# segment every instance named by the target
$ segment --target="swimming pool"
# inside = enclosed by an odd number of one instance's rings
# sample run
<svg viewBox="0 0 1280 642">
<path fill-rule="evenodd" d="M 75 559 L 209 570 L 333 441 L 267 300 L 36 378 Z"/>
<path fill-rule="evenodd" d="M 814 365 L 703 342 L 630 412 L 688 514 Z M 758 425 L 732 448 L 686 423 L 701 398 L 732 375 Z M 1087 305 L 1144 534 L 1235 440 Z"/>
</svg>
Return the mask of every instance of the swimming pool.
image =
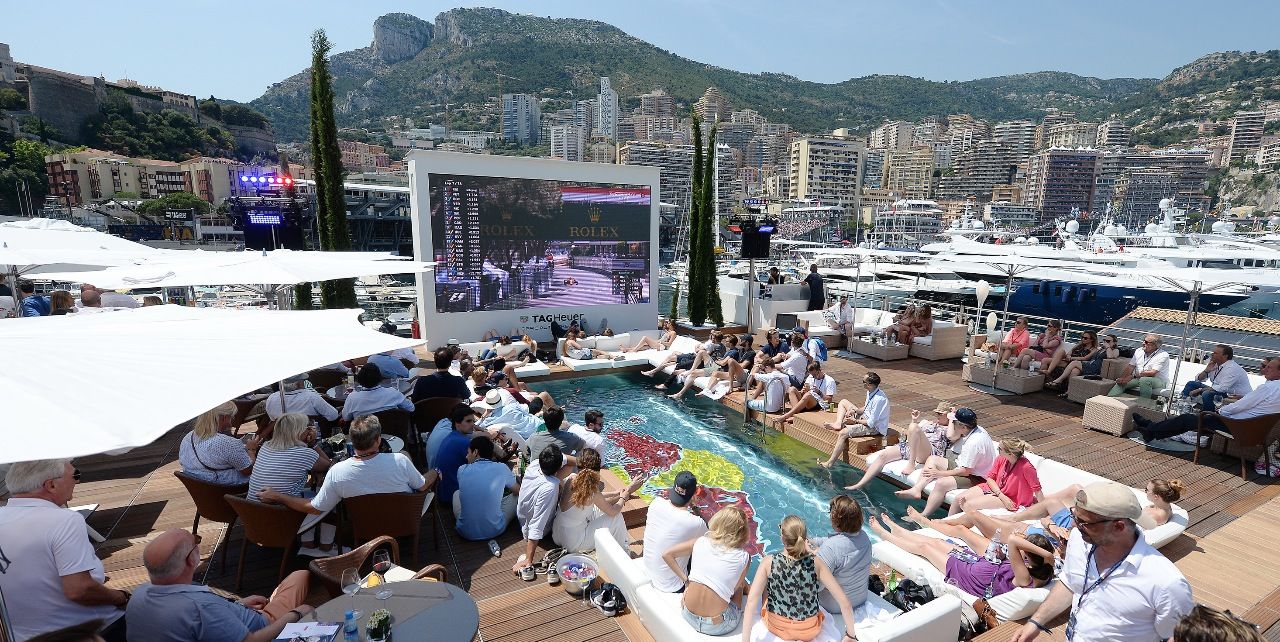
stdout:
<svg viewBox="0 0 1280 642">
<path fill-rule="evenodd" d="M 827 509 L 830 498 L 861 477 L 861 471 L 839 463 L 831 472 L 818 466 L 816 458 L 828 455 L 769 429 L 762 437 L 758 422 L 744 431 L 742 414 L 712 400 L 690 393 L 683 401 L 673 401 L 652 387 L 654 380 L 632 373 L 553 381 L 535 387 L 549 391 L 565 409 L 567 420 L 581 424 L 584 411 L 594 408 L 605 413 L 608 452 L 602 453 L 607 465 L 626 479 L 647 469 L 653 475 L 640 492 L 650 497 L 667 492 L 678 470 L 692 470 L 706 492 L 698 500 L 705 518 L 720 506 L 741 502 L 754 521 L 752 553 L 779 551 L 778 526 L 785 516 L 793 513 L 805 519 L 812 536 L 831 534 Z M 896 487 L 879 478 L 853 495 L 866 512 L 884 512 L 896 518 L 904 516 L 907 504 L 892 494 Z"/>
</svg>

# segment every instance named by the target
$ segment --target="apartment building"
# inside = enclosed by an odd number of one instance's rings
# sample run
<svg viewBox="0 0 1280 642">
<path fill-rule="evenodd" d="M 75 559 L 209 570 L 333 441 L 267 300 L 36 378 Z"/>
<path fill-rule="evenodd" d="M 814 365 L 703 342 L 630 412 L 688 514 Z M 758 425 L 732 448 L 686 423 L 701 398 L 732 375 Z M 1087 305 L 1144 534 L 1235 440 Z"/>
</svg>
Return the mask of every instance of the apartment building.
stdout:
<svg viewBox="0 0 1280 642">
<path fill-rule="evenodd" d="M 1118 181 L 1127 173 L 1142 169 L 1170 171 L 1176 180 L 1175 188 L 1171 196 L 1180 207 L 1203 212 L 1208 212 L 1208 198 L 1205 194 L 1206 183 L 1211 165 L 1212 151 L 1203 148 L 1183 149 L 1172 148 L 1145 152 L 1132 149 L 1121 149 L 1105 150 L 1100 152 L 1092 211 L 1103 212 L 1108 205 L 1114 205 L 1116 198 L 1115 190 Z"/>
<path fill-rule="evenodd" d="M 883 124 L 872 131 L 868 138 L 868 147 L 872 149 L 882 149 L 905 150 L 912 146 L 915 129 L 915 124 L 904 121 L 892 121 Z"/>
<path fill-rule="evenodd" d="M 934 150 L 931 146 L 916 146 L 906 150 L 889 150 L 885 156 L 882 184 L 882 188 L 897 194 L 900 198 L 912 200 L 931 198 L 933 190 Z"/>
<path fill-rule="evenodd" d="M 227 159 L 201 157 L 181 162 L 131 158 L 99 150 L 89 149 L 83 151 L 48 155 L 45 159 L 50 194 L 59 198 L 62 203 L 78 206 L 104 201 L 119 193 L 136 194 L 139 199 L 158 198 L 175 192 L 190 192 L 212 204 L 221 204 L 227 197 L 244 195 L 245 188 L 239 179 L 241 175 L 261 174 L 274 169 L 265 170 Z"/>
<path fill-rule="evenodd" d="M 390 166 L 390 158 L 383 146 L 367 144 L 362 142 L 343 140 L 338 140 L 342 163 L 347 172 L 372 172 L 387 171 Z"/>
<path fill-rule="evenodd" d="M 1139 225 L 1159 215 L 1159 204 L 1162 199 L 1175 197 L 1178 184 L 1178 176 L 1171 171 L 1155 169 L 1138 169 L 1126 173 L 1117 180 L 1114 187 L 1113 214 L 1124 221 Z"/>
<path fill-rule="evenodd" d="M 1129 147 L 1131 140 L 1131 133 L 1129 127 L 1122 121 L 1112 118 L 1099 125 L 1096 138 L 1095 145 L 1100 148 Z"/>
<path fill-rule="evenodd" d="M 583 161 L 585 157 L 585 144 L 586 138 L 581 129 L 574 125 L 568 124 L 566 125 L 557 125 L 550 128 L 549 136 L 550 148 L 550 157 L 570 161 Z"/>
<path fill-rule="evenodd" d="M 1052 126 L 1047 129 L 1044 141 L 1044 147 L 1061 147 L 1065 148 L 1092 147 L 1097 143 L 1099 126 L 1095 123 L 1077 122 L 1059 124 Z"/>
<path fill-rule="evenodd" d="M 817 200 L 825 203 L 850 205 L 856 211 L 859 207 L 860 185 L 867 147 L 860 141 L 841 138 L 807 137 L 791 142 L 789 170 L 790 177 L 789 196 L 792 200 L 801 199 Z"/>
<path fill-rule="evenodd" d="M 1039 214 L 1035 207 L 1015 203 L 1007 201 L 994 201 L 983 205 L 983 218 L 1002 228 L 1008 229 L 1013 228 L 1024 228 L 1034 226 L 1039 223 Z"/>
<path fill-rule="evenodd" d="M 599 82 L 599 90 L 595 103 L 596 134 L 610 140 L 617 141 L 620 137 L 618 126 L 620 117 L 619 108 L 619 95 L 612 87 L 610 77 L 600 77 Z"/>
<path fill-rule="evenodd" d="M 682 212 L 687 212 L 691 205 L 691 190 L 693 150 L 693 145 L 663 143 L 651 141 L 633 141 L 623 145 L 619 152 L 620 164 L 659 167 L 661 199 L 664 203 L 674 205 Z M 733 163 L 729 147 L 718 144 L 716 160 L 720 211 L 726 213 L 731 211 L 733 206 L 733 184 L 736 177 L 736 168 Z"/>
<path fill-rule="evenodd" d="M 1087 212 L 1092 205 L 1099 157 L 1098 151 L 1086 149 L 1071 149 L 1053 148 L 1033 155 L 1030 160 L 1023 193 L 1024 205 L 1029 205 L 1038 209 L 1042 221 L 1068 217 L 1074 209 Z"/>
<path fill-rule="evenodd" d="M 1229 157 L 1232 162 L 1242 160 L 1247 156 L 1254 153 L 1261 147 L 1266 115 L 1266 111 L 1247 111 L 1236 113 L 1232 127 Z"/>
<path fill-rule="evenodd" d="M 992 140 L 1008 145 L 1020 159 L 1025 160 L 1036 150 L 1036 124 L 1027 120 L 1000 121 L 992 126 Z"/>
<path fill-rule="evenodd" d="M 961 114 L 948 116 L 947 133 L 953 159 L 961 153 L 973 147 L 977 142 L 990 139 L 992 134 L 991 124 L 983 120 L 977 119 L 968 114 Z"/>
<path fill-rule="evenodd" d="M 524 145 L 538 145 L 541 132 L 541 109 L 539 100 L 535 95 L 521 93 L 517 94 L 502 94 L 502 137 L 504 142 L 514 142 Z"/>
<path fill-rule="evenodd" d="M 706 127 L 720 120 L 728 120 L 731 112 L 729 104 L 726 98 L 718 88 L 712 86 L 707 88 L 703 95 L 695 104 L 694 109 Z"/>
<path fill-rule="evenodd" d="M 675 116 L 675 99 L 662 89 L 658 88 L 649 93 L 640 95 L 640 107 L 636 110 L 636 115 L 663 118 L 670 118 Z"/>
<path fill-rule="evenodd" d="M 990 199 L 993 186 L 1012 183 L 1016 178 L 1020 159 L 1015 148 L 1004 143 L 992 141 L 979 141 L 972 147 L 958 156 L 952 166 L 952 174 L 940 177 L 937 195 L 939 199 L 954 200 L 972 198 L 979 202 L 984 202 Z"/>
</svg>

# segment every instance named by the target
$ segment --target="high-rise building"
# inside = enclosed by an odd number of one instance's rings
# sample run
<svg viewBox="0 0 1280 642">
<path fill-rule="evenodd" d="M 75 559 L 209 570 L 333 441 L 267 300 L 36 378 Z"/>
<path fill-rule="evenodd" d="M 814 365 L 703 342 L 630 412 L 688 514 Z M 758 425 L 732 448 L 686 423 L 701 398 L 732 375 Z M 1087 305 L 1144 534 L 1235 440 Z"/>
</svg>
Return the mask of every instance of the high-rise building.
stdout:
<svg viewBox="0 0 1280 642">
<path fill-rule="evenodd" d="M 912 139 L 914 143 L 923 144 L 929 144 L 945 140 L 946 124 L 935 117 L 931 116 L 914 125 Z"/>
<path fill-rule="evenodd" d="M 731 113 L 730 118 L 731 122 L 736 123 L 744 123 L 752 125 L 758 129 L 760 125 L 765 124 L 765 118 L 757 111 L 750 109 L 735 111 Z"/>
<path fill-rule="evenodd" d="M 1265 123 L 1265 111 L 1245 111 L 1236 113 L 1232 127 L 1229 157 L 1231 161 L 1243 160 L 1247 155 L 1255 153 L 1261 147 Z"/>
<path fill-rule="evenodd" d="M 556 126 L 567 125 L 573 125 L 574 121 L 574 111 L 571 107 L 547 113 L 543 113 L 541 117 L 541 124 L 539 136 L 539 142 L 546 143 L 551 140 L 551 129 Z"/>
<path fill-rule="evenodd" d="M 1045 141 L 1049 129 L 1056 125 L 1076 122 L 1076 118 L 1074 112 L 1063 111 L 1056 108 L 1046 108 L 1046 114 L 1039 125 L 1036 130 L 1036 148 L 1040 149 L 1048 146 Z"/>
<path fill-rule="evenodd" d="M 972 147 L 958 156 L 953 164 L 951 175 L 941 177 L 937 194 L 938 198 L 956 200 L 971 198 L 980 203 L 989 200 L 995 185 L 1012 183 L 1015 179 L 1020 160 L 1013 147 L 1004 143 L 989 141 L 979 141 Z"/>
<path fill-rule="evenodd" d="M 621 164 L 659 167 L 660 171 L 660 185 L 662 202 L 676 206 L 680 212 L 687 212 L 691 205 L 691 190 L 693 145 L 670 144 L 648 141 L 633 141 L 623 145 L 619 151 Z M 717 174 L 720 211 L 725 215 L 733 208 L 733 185 L 737 171 L 732 165 L 731 153 L 727 146 L 719 145 L 717 149 Z"/>
<path fill-rule="evenodd" d="M 1061 147 L 1066 148 L 1093 147 L 1096 143 L 1098 136 L 1098 127 L 1097 123 L 1077 122 L 1053 125 L 1047 129 L 1044 139 L 1044 147 Z"/>
<path fill-rule="evenodd" d="M 993 126 L 992 135 L 992 140 L 1008 145 L 1021 160 L 1026 160 L 1036 150 L 1036 124 L 1028 120 L 1000 121 Z"/>
<path fill-rule="evenodd" d="M 905 199 L 928 199 L 932 195 L 934 163 L 934 150 L 928 146 L 918 146 L 905 150 L 889 150 L 885 158 L 882 183 L 882 188 L 890 191 Z"/>
<path fill-rule="evenodd" d="M 737 150 L 745 157 L 747 154 L 749 141 L 756 136 L 756 126 L 746 122 L 721 122 L 717 127 L 717 142 L 727 145 L 731 148 Z"/>
<path fill-rule="evenodd" d="M 550 128 L 549 136 L 551 157 L 571 161 L 585 161 L 585 137 L 582 131 L 576 125 L 568 124 L 566 125 L 557 125 Z"/>
<path fill-rule="evenodd" d="M 1098 128 L 1096 140 L 1096 147 L 1103 148 L 1126 147 L 1130 146 L 1131 136 L 1129 127 L 1122 121 L 1114 117 L 1102 123 Z"/>
<path fill-rule="evenodd" d="M 915 127 L 913 123 L 902 121 L 891 121 L 883 124 L 872 131 L 868 138 L 868 147 L 874 149 L 883 149 L 904 150 L 912 146 Z"/>
<path fill-rule="evenodd" d="M 1139 169 L 1163 170 L 1172 173 L 1176 179 L 1176 186 L 1172 196 L 1179 207 L 1202 212 L 1208 212 L 1208 198 L 1205 193 L 1212 153 L 1209 149 L 1165 149 L 1145 152 L 1127 148 L 1102 151 L 1099 158 L 1099 167 L 1095 185 L 1095 193 L 1092 211 L 1102 212 L 1115 201 L 1115 185 L 1124 174 Z M 1130 225 L 1138 221 L 1121 221 Z"/>
<path fill-rule="evenodd" d="M 675 103 L 674 98 L 662 89 L 658 88 L 649 93 L 640 95 L 640 105 L 636 115 L 662 118 L 673 118 L 675 114 Z"/>
<path fill-rule="evenodd" d="M 1112 213 L 1123 221 L 1140 224 L 1159 216 L 1159 204 L 1162 199 L 1175 197 L 1178 184 L 1178 176 L 1171 171 L 1155 169 L 1140 169 L 1127 172 L 1116 181 L 1114 189 L 1113 209 Z"/>
<path fill-rule="evenodd" d="M 972 147 L 976 142 L 991 139 L 991 126 L 986 120 L 974 119 L 970 114 L 948 115 L 947 131 L 953 160 L 958 155 Z"/>
<path fill-rule="evenodd" d="M 862 189 L 881 189 L 883 178 L 884 162 L 886 154 L 886 150 L 868 149 L 865 156 L 862 184 Z"/>
<path fill-rule="evenodd" d="M 596 101 L 596 131 L 599 135 L 611 140 L 618 140 L 619 100 L 617 92 L 612 89 L 610 79 L 606 77 L 600 77 L 600 88 Z"/>
<path fill-rule="evenodd" d="M 727 120 L 730 114 L 729 104 L 722 92 L 714 86 L 708 88 L 695 104 L 695 111 L 704 124 L 704 126 L 708 126 L 720 120 Z"/>
<path fill-rule="evenodd" d="M 1256 163 L 1260 171 L 1265 172 L 1272 171 L 1280 167 L 1280 142 L 1270 142 L 1262 145 L 1256 155 Z"/>
<path fill-rule="evenodd" d="M 856 211 L 860 209 L 859 201 L 861 177 L 867 149 L 862 142 L 848 139 L 808 137 L 794 141 L 791 145 L 789 169 L 790 176 L 789 197 L 793 199 L 814 199 L 833 204 L 846 204 Z"/>
<path fill-rule="evenodd" d="M 659 116 L 637 115 L 631 118 L 634 129 L 634 139 L 638 140 L 671 141 L 677 126 L 677 120 L 672 116 Z"/>
<path fill-rule="evenodd" d="M 586 134 L 589 137 L 597 131 L 596 120 L 597 103 L 595 99 L 589 100 L 577 101 L 574 105 L 574 119 L 573 124 Z"/>
<path fill-rule="evenodd" d="M 1073 209 L 1087 212 L 1092 205 L 1099 155 L 1097 151 L 1085 149 L 1068 149 L 1054 148 L 1034 154 L 1030 160 L 1023 194 L 1024 204 L 1034 206 L 1040 213 L 1041 221 L 1068 217 Z"/>
<path fill-rule="evenodd" d="M 502 94 L 503 113 L 502 126 L 503 140 L 507 142 L 517 142 L 523 145 L 538 145 L 541 127 L 540 103 L 537 97 L 529 94 Z"/>
</svg>

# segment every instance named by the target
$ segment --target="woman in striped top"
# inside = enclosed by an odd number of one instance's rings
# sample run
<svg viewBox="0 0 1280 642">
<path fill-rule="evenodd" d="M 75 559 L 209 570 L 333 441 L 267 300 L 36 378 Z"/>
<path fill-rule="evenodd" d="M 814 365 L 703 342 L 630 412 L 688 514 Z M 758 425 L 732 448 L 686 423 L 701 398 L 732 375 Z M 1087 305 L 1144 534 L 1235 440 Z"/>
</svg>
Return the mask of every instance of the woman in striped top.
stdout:
<svg viewBox="0 0 1280 642">
<path fill-rule="evenodd" d="M 249 498 L 258 500 L 258 493 L 266 487 L 287 495 L 303 497 L 308 474 L 312 472 L 323 472 L 330 467 L 332 461 L 318 448 L 308 446 L 316 440 L 316 433 L 309 425 L 309 417 L 300 413 L 288 413 L 281 416 L 276 422 L 272 438 L 264 444 L 259 453 L 250 477 Z"/>
</svg>

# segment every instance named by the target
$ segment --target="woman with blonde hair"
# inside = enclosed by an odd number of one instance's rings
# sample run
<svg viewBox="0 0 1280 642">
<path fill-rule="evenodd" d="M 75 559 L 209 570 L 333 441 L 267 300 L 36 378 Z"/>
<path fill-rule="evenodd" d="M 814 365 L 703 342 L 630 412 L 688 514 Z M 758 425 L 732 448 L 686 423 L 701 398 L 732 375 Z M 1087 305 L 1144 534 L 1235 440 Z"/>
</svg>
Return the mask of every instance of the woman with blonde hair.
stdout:
<svg viewBox="0 0 1280 642">
<path fill-rule="evenodd" d="M 800 517 L 791 514 L 780 523 L 781 538 L 785 549 L 777 555 L 764 557 L 755 575 L 744 608 L 742 641 L 749 642 L 753 637 L 755 609 L 764 600 L 760 609 L 761 625 L 770 633 L 784 640 L 812 641 L 822 635 L 826 639 L 836 639 L 835 627 L 826 621 L 827 613 L 820 608 L 819 591 L 824 587 L 839 605 L 846 629 L 841 642 L 857 641 L 852 607 L 842 588 L 823 561 L 808 550 L 806 525 Z"/>
<path fill-rule="evenodd" d="M 749 522 L 744 511 L 738 505 L 729 505 L 716 512 L 708 524 L 708 532 L 700 537 L 675 545 L 663 553 L 663 559 L 685 586 L 682 601 L 682 617 L 699 633 L 714 636 L 728 635 L 737 627 L 742 618 L 741 599 L 751 555 L 743 549 L 749 537 Z M 690 560 L 688 573 L 678 561 L 682 557 Z"/>
<path fill-rule="evenodd" d="M 910 322 L 910 327 L 908 335 L 908 341 L 902 343 L 911 343 L 916 337 L 927 337 L 932 335 L 933 329 L 932 307 L 928 304 L 922 304 L 916 311 Z"/>
<path fill-rule="evenodd" d="M 1178 500 L 1185 491 L 1185 484 L 1180 479 L 1167 480 L 1155 478 L 1149 481 L 1145 489 L 1147 499 L 1153 504 L 1144 509 L 1142 517 L 1137 522 L 1139 526 L 1145 529 L 1155 528 L 1168 522 L 1172 517 L 1171 503 Z"/>
<path fill-rule="evenodd" d="M 229 434 L 232 419 L 236 413 L 235 403 L 226 402 L 198 416 L 194 429 L 183 438 L 180 445 L 179 460 L 184 472 L 201 480 L 222 485 L 237 485 L 247 483 L 261 442 L 256 436 L 248 437 L 243 443 Z"/>
<path fill-rule="evenodd" d="M 630 353 L 642 350 L 650 349 L 657 350 L 665 350 L 670 349 L 676 338 L 677 334 L 674 321 L 669 319 L 662 321 L 659 325 L 659 329 L 662 333 L 661 337 L 657 339 L 647 336 L 641 338 L 637 345 L 622 351 L 625 353 Z"/>
<path fill-rule="evenodd" d="M 1011 512 L 1031 506 L 1044 499 L 1036 468 L 1023 456 L 1030 447 L 1024 440 L 1003 440 L 999 445 L 997 457 L 985 477 L 987 481 L 962 492 L 950 506 L 949 515 L 954 515 L 963 511 L 974 511 L 991 508 L 1002 508 Z"/>
<path fill-rule="evenodd" d="M 605 527 L 624 550 L 631 544 L 621 509 L 643 483 L 645 478 L 638 478 L 622 493 L 605 492 L 600 476 L 601 460 L 599 452 L 587 447 L 578 455 L 578 470 L 562 486 L 557 515 L 553 522 L 552 538 L 568 552 L 588 553 L 594 550 L 594 530 Z"/>
<path fill-rule="evenodd" d="M 271 438 L 260 449 L 250 477 L 250 485 L 247 497 L 256 500 L 259 492 L 266 487 L 284 494 L 298 497 L 309 496 L 305 486 L 309 473 L 323 472 L 331 466 L 331 460 L 317 447 L 313 447 L 319 434 L 309 423 L 309 417 L 301 413 L 287 413 L 277 418 Z"/>
</svg>

